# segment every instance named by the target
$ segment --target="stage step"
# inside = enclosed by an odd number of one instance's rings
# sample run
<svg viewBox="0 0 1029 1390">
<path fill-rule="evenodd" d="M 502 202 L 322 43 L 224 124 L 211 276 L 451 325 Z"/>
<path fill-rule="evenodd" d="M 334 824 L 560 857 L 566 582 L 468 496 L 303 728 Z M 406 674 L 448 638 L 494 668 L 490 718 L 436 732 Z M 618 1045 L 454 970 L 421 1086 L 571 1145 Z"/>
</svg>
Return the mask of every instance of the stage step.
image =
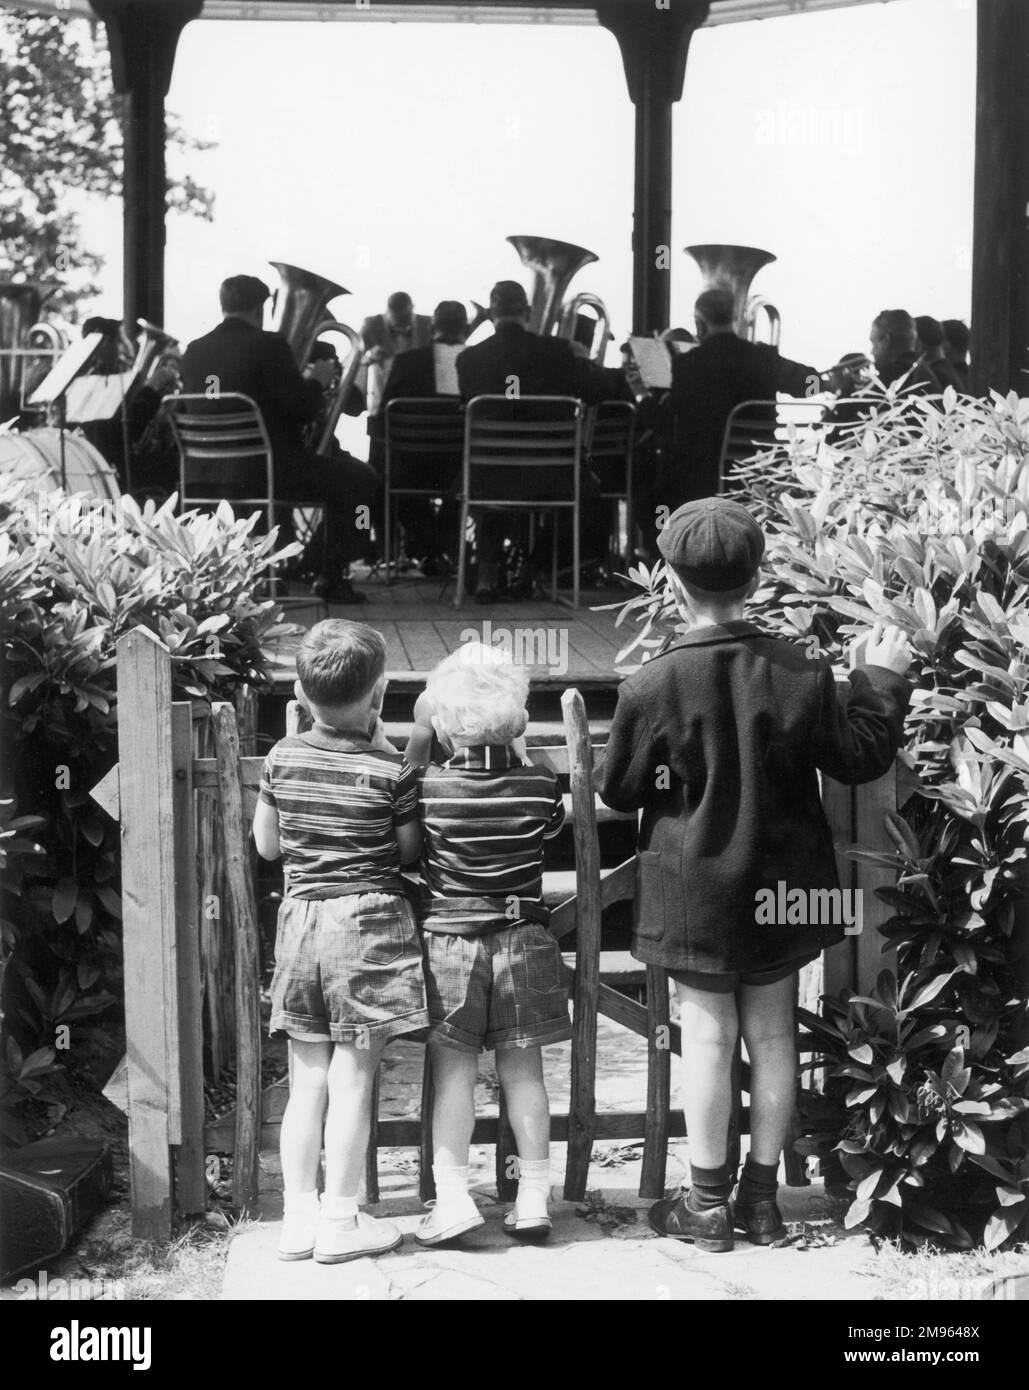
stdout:
<svg viewBox="0 0 1029 1390">
<path fill-rule="evenodd" d="M 646 986 L 646 966 L 638 961 L 627 951 L 607 951 L 601 950 L 599 958 L 599 966 L 600 978 L 602 982 L 611 984 L 616 988 L 628 986 Z M 575 952 L 562 952 L 562 958 L 569 969 L 574 969 L 576 962 Z"/>
</svg>

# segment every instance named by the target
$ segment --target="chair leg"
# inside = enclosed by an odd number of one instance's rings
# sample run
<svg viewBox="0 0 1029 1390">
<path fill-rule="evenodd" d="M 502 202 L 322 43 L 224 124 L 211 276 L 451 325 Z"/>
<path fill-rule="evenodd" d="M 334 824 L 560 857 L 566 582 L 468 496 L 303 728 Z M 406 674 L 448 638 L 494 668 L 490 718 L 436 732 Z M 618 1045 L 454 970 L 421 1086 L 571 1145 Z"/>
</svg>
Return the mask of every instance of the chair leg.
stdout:
<svg viewBox="0 0 1029 1390">
<path fill-rule="evenodd" d="M 468 524 L 468 507 L 467 498 L 462 498 L 460 514 L 459 531 L 458 568 L 454 606 L 460 608 L 465 598 L 467 544 L 466 539 Z"/>
<path fill-rule="evenodd" d="M 648 965 L 646 971 L 647 980 L 648 1050 L 647 1105 L 644 1129 L 644 1147 L 639 1189 L 639 1197 L 659 1200 L 664 1195 L 670 1123 L 671 1067 L 669 990 L 667 972 L 660 967 Z"/>
<path fill-rule="evenodd" d="M 573 582 L 573 600 L 572 607 L 577 610 L 580 605 L 581 567 L 580 508 L 578 502 L 573 509 L 573 563 L 574 567 Z"/>
<path fill-rule="evenodd" d="M 385 585 L 390 585 L 394 582 L 395 578 L 391 563 L 392 559 L 392 519 L 391 515 L 392 499 L 388 488 L 385 494 L 383 550 L 383 558 L 385 574 Z"/>
</svg>

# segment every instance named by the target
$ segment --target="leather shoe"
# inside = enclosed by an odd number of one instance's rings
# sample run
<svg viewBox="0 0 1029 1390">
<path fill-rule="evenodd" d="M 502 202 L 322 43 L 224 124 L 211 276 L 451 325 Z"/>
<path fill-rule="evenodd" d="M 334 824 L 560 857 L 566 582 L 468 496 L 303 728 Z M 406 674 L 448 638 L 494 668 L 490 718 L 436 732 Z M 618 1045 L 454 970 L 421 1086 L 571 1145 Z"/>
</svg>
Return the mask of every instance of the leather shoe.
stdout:
<svg viewBox="0 0 1029 1390">
<path fill-rule="evenodd" d="M 715 1253 L 726 1252 L 733 1250 L 732 1221 L 728 1204 L 700 1212 L 693 1212 L 688 1206 L 684 1193 L 675 1198 L 664 1199 L 651 1206 L 648 1213 L 649 1225 L 659 1234 L 694 1243 L 699 1250 Z"/>
<path fill-rule="evenodd" d="M 757 1245 L 769 1245 L 778 1240 L 785 1239 L 788 1233 L 775 1199 L 765 1199 L 750 1203 L 741 1203 L 735 1192 L 731 1204 L 734 1228 L 745 1234 L 750 1242 Z"/>
</svg>

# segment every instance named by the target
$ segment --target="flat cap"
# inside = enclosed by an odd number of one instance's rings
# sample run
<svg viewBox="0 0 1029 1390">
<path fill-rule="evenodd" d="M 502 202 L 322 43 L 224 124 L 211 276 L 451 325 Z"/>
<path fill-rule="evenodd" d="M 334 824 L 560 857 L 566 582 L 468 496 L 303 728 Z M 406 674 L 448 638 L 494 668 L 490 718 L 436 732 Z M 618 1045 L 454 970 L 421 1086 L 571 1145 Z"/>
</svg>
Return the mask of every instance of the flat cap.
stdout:
<svg viewBox="0 0 1029 1390">
<path fill-rule="evenodd" d="M 721 593 L 741 587 L 749 582 L 756 573 L 765 548 L 764 534 L 752 516 L 741 504 L 722 497 L 711 497 L 690 501 L 676 510 L 658 535 L 657 542 L 661 554 L 676 570 L 680 577 L 697 588 L 712 593 Z"/>
</svg>

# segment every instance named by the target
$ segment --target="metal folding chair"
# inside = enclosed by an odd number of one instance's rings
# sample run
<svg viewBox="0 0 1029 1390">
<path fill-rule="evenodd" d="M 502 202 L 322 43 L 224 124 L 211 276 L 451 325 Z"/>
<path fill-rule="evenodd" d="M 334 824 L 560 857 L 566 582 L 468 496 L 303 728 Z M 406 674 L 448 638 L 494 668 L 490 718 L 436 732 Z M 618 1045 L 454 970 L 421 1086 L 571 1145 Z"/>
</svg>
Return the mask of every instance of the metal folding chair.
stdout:
<svg viewBox="0 0 1029 1390">
<path fill-rule="evenodd" d="M 179 451 L 180 465 L 179 510 L 217 505 L 227 500 L 235 510 L 260 509 L 268 532 L 275 526 L 275 510 L 320 507 L 317 498 L 306 502 L 276 502 L 275 494 L 274 461 L 271 443 L 259 408 L 253 399 L 241 393 L 223 393 L 215 397 L 189 393 L 164 397 L 162 404 Z M 277 566 L 269 569 L 270 592 L 283 600 L 278 591 Z M 287 601 L 308 605 L 323 602 L 311 596 L 298 596 Z"/>
<path fill-rule="evenodd" d="M 634 535 L 634 520 L 632 508 L 633 458 L 635 443 L 636 408 L 633 403 L 621 401 L 606 401 L 591 408 L 586 419 L 584 451 L 588 465 L 601 482 L 601 498 L 616 503 L 619 510 L 624 507 L 625 554 L 632 554 Z M 620 519 L 616 510 L 613 553 L 622 555 Z"/>
<path fill-rule="evenodd" d="M 572 608 L 578 608 L 580 596 L 580 502 L 584 406 L 580 400 L 565 396 L 528 396 L 511 398 L 501 395 L 481 395 L 471 400 L 466 407 L 459 538 L 465 538 L 471 510 L 496 510 L 531 514 L 572 512 Z M 460 544 L 455 607 L 464 601 L 466 574 L 466 546 Z M 556 534 L 552 551 L 551 599 L 558 602 L 558 549 Z M 519 485 L 514 484 L 512 474 L 517 472 Z"/>
<path fill-rule="evenodd" d="M 447 397 L 399 398 L 389 401 L 384 414 L 385 479 L 384 561 L 386 584 L 394 583 L 399 557 L 395 536 L 394 498 L 419 497 L 430 500 L 456 497 L 460 478 L 465 432 L 464 411 L 460 401 Z M 453 480 L 449 488 L 420 477 L 431 464 L 442 470 L 453 464 Z M 462 549 L 463 534 L 457 538 L 458 551 Z"/>
</svg>

